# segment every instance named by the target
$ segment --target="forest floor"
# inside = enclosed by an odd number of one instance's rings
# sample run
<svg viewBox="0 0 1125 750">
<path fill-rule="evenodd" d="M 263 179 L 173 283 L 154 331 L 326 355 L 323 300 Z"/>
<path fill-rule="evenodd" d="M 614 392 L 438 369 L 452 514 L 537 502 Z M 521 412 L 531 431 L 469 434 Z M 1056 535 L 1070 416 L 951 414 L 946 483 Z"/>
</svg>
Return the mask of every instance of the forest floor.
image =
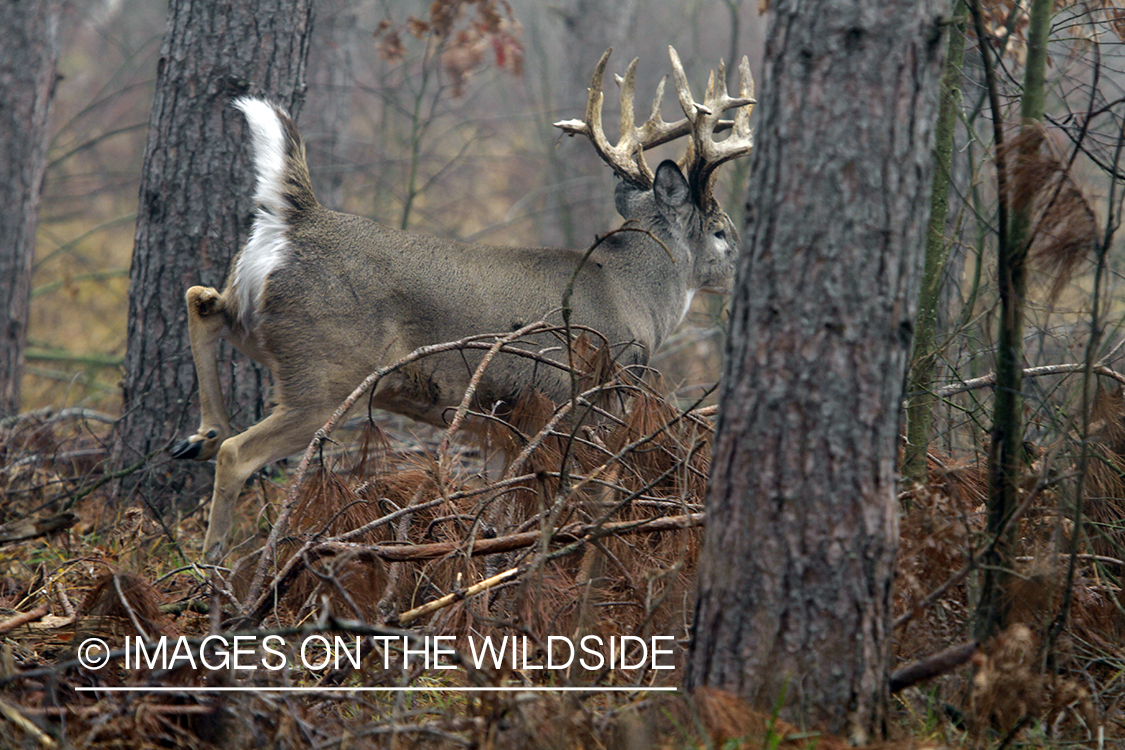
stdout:
<svg viewBox="0 0 1125 750">
<path fill-rule="evenodd" d="M 710 410 L 682 411 L 646 395 L 611 427 L 552 433 L 541 405 L 526 404 L 512 424 L 448 441 L 440 432 L 387 434 L 365 423 L 297 469 L 293 464 L 250 482 L 239 507 L 237 532 L 244 540 L 219 568 L 202 564 L 203 504 L 195 498 L 154 518 L 151 510 L 119 504 L 105 454 L 113 425 L 81 410 L 27 414 L 2 425 L 0 472 L 0 747 L 165 748 L 251 747 L 712 748 L 843 747 L 845 742 L 752 710 L 727 693 L 699 691 L 689 699 L 678 689 L 690 629 L 713 425 Z M 1120 599 L 1121 560 L 1084 544 L 1073 557 L 1057 552 L 1073 527 L 1058 511 L 1054 486 L 1031 480 L 1020 526 L 1012 627 L 984 645 L 972 643 L 973 606 L 985 537 L 982 468 L 932 455 L 928 484 L 903 492 L 899 569 L 895 587 L 895 678 L 910 681 L 910 664 L 928 665 L 939 674 L 909 687 L 895 681 L 887 747 L 1125 747 L 1125 618 Z M 566 667 L 559 668 L 575 644 L 592 646 Z M 1106 529 L 1123 521 L 1100 517 Z"/>
</svg>

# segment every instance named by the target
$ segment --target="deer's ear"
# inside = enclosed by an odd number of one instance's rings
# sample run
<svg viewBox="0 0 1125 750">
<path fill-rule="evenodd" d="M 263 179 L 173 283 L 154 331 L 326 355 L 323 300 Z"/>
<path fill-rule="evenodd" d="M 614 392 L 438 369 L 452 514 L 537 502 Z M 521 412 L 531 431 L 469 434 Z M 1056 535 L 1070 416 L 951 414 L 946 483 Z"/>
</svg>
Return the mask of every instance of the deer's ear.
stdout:
<svg viewBox="0 0 1125 750">
<path fill-rule="evenodd" d="M 678 214 L 691 201 L 691 194 L 689 186 L 676 163 L 670 160 L 664 160 L 657 169 L 654 180 L 653 192 L 658 206 L 666 213 Z"/>
</svg>

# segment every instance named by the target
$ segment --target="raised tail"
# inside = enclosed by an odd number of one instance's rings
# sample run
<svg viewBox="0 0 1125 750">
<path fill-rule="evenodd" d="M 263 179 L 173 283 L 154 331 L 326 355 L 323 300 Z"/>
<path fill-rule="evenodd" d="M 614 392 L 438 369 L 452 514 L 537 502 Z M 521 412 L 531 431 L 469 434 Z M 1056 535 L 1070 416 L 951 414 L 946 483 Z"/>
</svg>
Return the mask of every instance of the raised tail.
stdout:
<svg viewBox="0 0 1125 750">
<path fill-rule="evenodd" d="M 312 189 L 305 157 L 304 145 L 295 124 L 284 110 L 262 99 L 244 97 L 235 101 L 233 105 L 243 112 L 250 128 L 256 181 L 254 198 L 258 208 L 250 236 L 245 246 L 235 259 L 229 284 L 234 294 L 231 302 L 238 310 L 230 310 L 246 330 L 253 330 L 268 277 L 276 270 L 283 268 L 289 256 L 290 246 L 288 230 L 303 213 L 315 209 L 318 205 Z"/>
<path fill-rule="evenodd" d="M 243 96 L 233 103 L 245 116 L 251 131 L 256 180 L 255 200 L 261 209 L 270 213 L 280 220 L 288 218 L 291 212 L 299 212 L 314 208 L 317 204 L 312 188 L 307 166 L 303 141 L 294 122 L 283 109 L 263 99 Z"/>
</svg>

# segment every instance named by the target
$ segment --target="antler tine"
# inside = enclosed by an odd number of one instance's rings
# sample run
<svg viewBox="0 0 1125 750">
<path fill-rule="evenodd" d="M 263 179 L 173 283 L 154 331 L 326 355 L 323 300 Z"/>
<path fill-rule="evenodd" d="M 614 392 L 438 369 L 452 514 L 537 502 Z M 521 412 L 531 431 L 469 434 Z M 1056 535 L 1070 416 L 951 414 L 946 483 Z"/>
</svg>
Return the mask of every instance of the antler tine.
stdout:
<svg viewBox="0 0 1125 750">
<path fill-rule="evenodd" d="M 650 123 L 661 119 L 661 110 L 667 77 L 666 75 L 661 78 L 658 84 L 649 118 Z"/>
<path fill-rule="evenodd" d="M 635 77 L 638 62 L 638 58 L 634 58 L 628 66 L 624 78 L 619 81 L 621 103 L 620 108 L 619 133 L 620 134 L 619 147 L 624 146 L 636 136 L 633 132 L 635 126 L 634 107 Z"/>
<path fill-rule="evenodd" d="M 664 122 L 660 113 L 665 81 L 659 83 L 649 118 L 639 128 L 635 123 L 635 111 L 634 102 L 637 59 L 632 60 L 624 77 L 614 76 L 621 90 L 620 136 L 617 145 L 610 145 L 604 133 L 602 122 L 602 107 L 604 99 L 602 88 L 605 70 L 611 50 L 607 50 L 596 67 L 591 83 L 585 121 L 571 120 L 556 122 L 555 126 L 572 135 L 584 135 L 591 140 L 597 153 L 609 164 L 620 177 L 643 189 L 652 188 L 653 174 L 644 159 L 643 151 L 691 131 L 687 119 L 673 123 Z"/>
<path fill-rule="evenodd" d="M 750 118 L 756 101 L 754 97 L 754 83 L 748 58 L 744 55 L 739 65 L 739 99 L 749 103 L 739 107 L 735 114 L 732 138 L 737 139 L 739 143 L 744 143 L 745 150 L 738 154 L 749 153 L 753 147 L 752 132 L 750 126 Z"/>
<path fill-rule="evenodd" d="M 594 70 L 589 91 L 585 121 L 569 120 L 555 122 L 555 126 L 572 135 L 583 135 L 590 139 L 597 153 L 621 177 L 640 187 L 647 189 L 652 186 L 652 174 L 642 160 L 635 159 L 633 153 L 636 149 L 636 138 L 632 124 L 632 78 L 635 74 L 635 60 L 630 66 L 625 79 L 620 80 L 623 116 L 621 136 L 616 146 L 610 145 L 605 135 L 602 120 L 602 111 L 604 96 L 602 89 L 605 69 L 612 51 L 611 47 L 602 56 Z M 625 112 L 629 112 L 629 127 L 625 128 Z"/>
<path fill-rule="evenodd" d="M 669 45 L 669 52 L 672 65 L 674 82 L 681 107 L 689 121 L 695 122 L 696 117 L 696 109 L 694 99 L 691 93 L 689 84 L 680 59 L 674 48 Z"/>
<path fill-rule="evenodd" d="M 612 51 L 612 47 L 604 53 L 595 67 L 592 77 L 584 120 L 563 120 L 553 124 L 570 135 L 581 135 L 589 138 L 598 154 L 608 161 L 608 155 L 611 149 L 605 136 L 602 124 L 602 109 L 604 96 L 602 90 L 605 69 Z"/>
<path fill-rule="evenodd" d="M 713 201 L 713 179 L 718 167 L 725 162 L 750 152 L 753 146 L 749 120 L 753 105 L 753 81 L 748 59 L 744 56 L 739 66 L 740 86 L 738 98 L 730 96 L 727 90 L 725 64 L 720 60 L 717 77 L 713 72 L 709 78 L 704 103 L 699 103 L 694 100 L 679 58 L 674 48 L 668 47 L 681 106 L 691 125 L 692 137 L 686 154 L 681 164 L 687 173 L 689 182 L 700 205 L 705 205 Z M 730 135 L 723 141 L 715 142 L 713 136 L 723 112 L 737 107 Z"/>
<path fill-rule="evenodd" d="M 604 95 L 602 89 L 605 69 L 612 50 L 611 47 L 603 54 L 595 68 L 592 78 L 587 105 L 585 122 L 581 124 L 585 134 L 594 142 L 595 150 L 600 154 L 604 154 L 610 147 L 602 126 L 602 113 L 604 101 Z"/>
<path fill-rule="evenodd" d="M 637 152 L 638 158 L 642 158 L 643 151 L 662 144 L 679 137 L 690 131 L 690 124 L 686 118 L 670 123 L 663 120 L 661 110 L 667 77 L 663 76 L 659 82 L 648 119 L 640 126 L 635 129 L 637 133 L 640 147 Z"/>
<path fill-rule="evenodd" d="M 752 136 L 749 126 L 749 120 L 755 101 L 753 97 L 753 80 L 750 72 L 748 58 L 744 57 L 739 67 L 740 83 L 739 97 L 731 97 L 726 90 L 725 73 L 721 61 L 719 71 L 719 80 L 724 82 L 721 93 L 716 85 L 713 95 L 709 95 L 706 104 L 714 112 L 707 118 L 717 120 L 720 113 L 728 109 L 737 108 L 735 115 L 732 134 L 721 142 L 709 141 L 707 145 L 708 160 L 718 159 L 714 166 L 747 153 L 752 149 Z"/>
<path fill-rule="evenodd" d="M 709 71 L 707 86 L 705 97 L 705 101 L 711 101 L 715 98 L 716 71 Z M 725 62 L 720 58 L 718 72 L 718 80 L 725 82 Z"/>
<path fill-rule="evenodd" d="M 712 73 L 708 81 L 704 103 L 696 102 L 691 93 L 683 67 L 675 50 L 669 46 L 675 88 L 686 118 L 672 123 L 665 122 L 660 113 L 667 77 L 660 80 L 649 117 L 641 126 L 636 126 L 634 101 L 637 58 L 630 62 L 624 77 L 614 76 L 621 90 L 620 136 L 617 145 L 611 145 L 605 135 L 602 120 L 604 97 L 602 89 L 605 71 L 612 49 L 605 51 L 595 68 L 590 85 L 585 120 L 563 120 L 554 125 L 570 135 L 583 135 L 590 139 L 597 153 L 622 178 L 643 189 L 652 188 L 653 174 L 644 159 L 644 151 L 684 135 L 691 134 L 686 155 L 681 162 L 701 206 L 711 201 L 711 180 L 715 170 L 720 164 L 749 152 L 752 146 L 749 124 L 750 107 L 754 102 L 748 58 L 744 58 L 740 67 L 740 97 L 730 97 L 725 82 L 725 65 L 720 61 L 718 78 Z M 712 137 L 715 131 L 731 128 L 733 133 L 717 144 Z M 724 111 L 739 108 L 733 121 L 720 119 Z"/>
</svg>

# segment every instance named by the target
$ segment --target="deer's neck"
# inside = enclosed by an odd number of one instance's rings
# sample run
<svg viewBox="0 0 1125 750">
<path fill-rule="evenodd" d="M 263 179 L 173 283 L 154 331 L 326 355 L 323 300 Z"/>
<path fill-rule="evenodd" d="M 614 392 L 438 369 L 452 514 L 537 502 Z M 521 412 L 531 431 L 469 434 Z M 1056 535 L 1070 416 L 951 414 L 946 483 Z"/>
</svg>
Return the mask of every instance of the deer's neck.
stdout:
<svg viewBox="0 0 1125 750">
<path fill-rule="evenodd" d="M 614 235 L 621 241 L 608 243 L 607 255 L 610 272 L 621 281 L 623 294 L 636 316 L 634 327 L 642 343 L 655 350 L 679 324 L 683 318 L 696 290 L 691 283 L 692 277 L 690 259 L 673 243 L 662 237 L 664 245 L 647 236 Z"/>
</svg>

